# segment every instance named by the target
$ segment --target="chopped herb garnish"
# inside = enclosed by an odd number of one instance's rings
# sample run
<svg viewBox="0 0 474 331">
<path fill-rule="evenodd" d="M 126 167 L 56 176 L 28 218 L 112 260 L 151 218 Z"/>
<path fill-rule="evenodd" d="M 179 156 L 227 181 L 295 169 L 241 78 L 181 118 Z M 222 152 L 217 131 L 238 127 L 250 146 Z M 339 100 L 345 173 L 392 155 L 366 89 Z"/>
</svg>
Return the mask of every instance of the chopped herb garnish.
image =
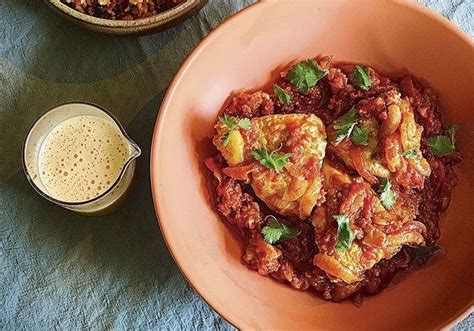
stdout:
<svg viewBox="0 0 474 331">
<path fill-rule="evenodd" d="M 413 246 L 413 247 L 415 250 L 415 257 L 423 257 L 432 254 L 442 249 L 438 246 Z"/>
<path fill-rule="evenodd" d="M 446 249 L 440 247 L 435 245 L 433 246 L 423 246 L 411 245 L 407 245 L 410 247 L 414 249 L 414 258 L 417 259 L 423 258 L 431 255 L 439 251 L 445 251 L 446 253 Z"/>
<path fill-rule="evenodd" d="M 454 148 L 455 144 L 455 135 L 458 130 L 459 130 L 459 126 L 455 124 L 448 126 L 448 127 L 446 131 L 448 132 L 451 142 Z"/>
<path fill-rule="evenodd" d="M 259 149 L 254 149 L 251 153 L 255 159 L 268 168 L 277 171 L 275 172 L 280 172 L 284 167 L 291 157 L 291 153 L 281 154 L 277 153 L 278 149 L 268 154 L 268 151 L 263 148 Z"/>
<path fill-rule="evenodd" d="M 448 137 L 444 136 L 433 136 L 428 139 L 428 143 L 427 143 L 432 153 L 443 156 L 448 155 L 454 153 L 455 149 L 455 148 L 452 143 L 452 142 Z"/>
<path fill-rule="evenodd" d="M 437 135 L 429 138 L 427 143 L 432 153 L 443 156 L 451 154 L 455 152 L 455 135 L 459 128 L 459 125 L 451 125 L 446 129 L 448 136 Z"/>
<path fill-rule="evenodd" d="M 387 209 L 391 209 L 394 205 L 397 197 L 397 193 L 391 190 L 391 184 L 388 178 L 383 178 L 380 183 L 378 191 L 380 194 L 380 199 L 383 206 Z"/>
<path fill-rule="evenodd" d="M 229 116 L 226 114 L 219 118 L 219 121 L 229 128 L 233 127 L 237 124 L 238 120 L 235 117 Z"/>
<path fill-rule="evenodd" d="M 368 145 L 368 141 L 369 129 L 365 126 L 360 127 L 356 125 L 353 129 L 351 134 L 351 138 L 355 145 Z"/>
<path fill-rule="evenodd" d="M 291 99 L 291 95 L 284 89 L 278 85 L 274 83 L 273 88 L 274 92 L 277 96 L 281 103 L 282 103 L 285 105 L 290 105 L 292 100 Z"/>
<path fill-rule="evenodd" d="M 229 143 L 230 135 L 233 130 L 238 127 L 243 129 L 246 130 L 250 130 L 251 126 L 251 122 L 250 119 L 246 118 L 239 119 L 231 116 L 225 115 L 221 117 L 220 116 L 219 121 L 222 123 L 227 127 L 227 130 L 221 139 L 221 143 L 224 147 L 225 146 Z"/>
<path fill-rule="evenodd" d="M 413 150 L 409 150 L 405 151 L 403 155 L 407 158 L 410 159 L 416 158 L 420 155 L 419 154 L 417 151 Z"/>
<path fill-rule="evenodd" d="M 250 119 L 246 118 L 245 118 L 238 120 L 237 126 L 247 131 L 250 130 L 251 126 L 251 122 Z"/>
<path fill-rule="evenodd" d="M 335 122 L 334 127 L 336 136 L 335 141 L 335 145 L 338 145 L 341 141 L 350 136 L 357 122 L 358 118 L 358 111 L 353 107 L 350 111 L 343 115 Z"/>
<path fill-rule="evenodd" d="M 289 72 L 287 77 L 289 82 L 296 86 L 298 90 L 305 93 L 311 88 L 315 86 L 319 80 L 327 74 L 327 71 L 321 69 L 319 65 L 316 61 L 312 60 L 305 60 L 293 66 Z"/>
<path fill-rule="evenodd" d="M 227 130 L 225 134 L 223 135 L 221 139 L 221 143 L 223 146 L 227 146 L 229 142 L 230 138 L 230 133 L 231 135 L 232 130 Z"/>
<path fill-rule="evenodd" d="M 333 215 L 333 218 L 337 221 L 338 225 L 337 234 L 337 242 L 335 246 L 336 251 L 343 251 L 349 249 L 355 237 L 355 236 L 351 229 L 349 223 L 350 219 L 347 215 L 343 214 L 341 215 Z"/>
<path fill-rule="evenodd" d="M 356 65 L 354 71 L 352 78 L 352 80 L 358 87 L 362 89 L 367 90 L 371 87 L 371 80 L 369 74 L 369 68 Z"/>
<path fill-rule="evenodd" d="M 291 228 L 282 223 L 278 221 L 276 217 L 272 215 L 268 215 L 264 220 L 268 220 L 267 225 L 261 229 L 261 233 L 263 234 L 264 238 L 267 243 L 272 244 L 294 238 L 295 237 L 300 234 L 300 230 L 296 228 Z"/>
</svg>

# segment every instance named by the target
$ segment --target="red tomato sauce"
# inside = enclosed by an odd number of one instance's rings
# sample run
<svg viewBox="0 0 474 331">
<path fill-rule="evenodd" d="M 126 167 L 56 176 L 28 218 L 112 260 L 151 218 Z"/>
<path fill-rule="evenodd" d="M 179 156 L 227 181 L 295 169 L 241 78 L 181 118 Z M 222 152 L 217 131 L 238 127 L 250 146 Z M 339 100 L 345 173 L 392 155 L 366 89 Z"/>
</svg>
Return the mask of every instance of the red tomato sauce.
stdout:
<svg viewBox="0 0 474 331">
<path fill-rule="evenodd" d="M 427 146 L 427 140 L 430 136 L 444 133 L 444 126 L 436 95 L 430 87 L 421 84 L 415 76 L 407 75 L 400 79 L 386 76 L 372 69 L 371 74 L 372 87 L 368 90 L 359 89 L 351 84 L 351 74 L 354 68 L 353 64 L 332 65 L 330 57 L 316 58 L 322 68 L 327 68 L 328 74 L 304 94 L 286 80 L 287 71 L 282 72 L 281 78 L 274 82 L 288 91 L 293 102 L 289 105 L 284 105 L 272 91 L 262 94 L 243 93 L 236 96 L 223 112 L 231 116 L 250 118 L 274 114 L 304 113 L 317 115 L 327 127 L 354 106 L 364 105 L 364 111 L 376 113 L 379 119 L 383 120 L 388 116 L 374 100 L 381 94 L 392 91 L 408 98 L 415 115 L 415 120 L 423 129 L 421 149 L 431 168 L 431 173 L 422 186 L 409 189 L 399 187 L 402 203 L 416 213 L 416 219 L 426 225 L 426 231 L 423 235 L 428 246 L 434 244 L 440 236 L 440 214 L 448 207 L 452 191 L 458 180 L 453 166 L 462 160 L 458 153 L 447 156 L 433 155 Z M 315 230 L 310 220 L 298 221 L 287 217 L 280 217 L 290 225 L 299 229 L 301 233 L 295 238 L 274 244 L 282 254 L 277 259 L 270 260 L 256 240 L 263 225 L 265 215 L 272 214 L 280 218 L 277 214 L 269 210 L 253 193 L 250 185 L 226 176 L 221 170 L 227 165 L 219 154 L 208 165 L 215 175 L 211 183 L 215 193 L 217 210 L 238 236 L 243 245 L 242 261 L 250 268 L 299 290 L 308 290 L 327 300 L 340 301 L 350 298 L 359 304 L 364 296 L 374 295 L 386 287 L 397 273 L 413 265 L 426 263 L 426 259 L 416 259 L 412 248 L 406 246 L 390 260 L 383 259 L 364 274 L 364 279 L 356 283 L 332 282 L 324 271 L 313 265 L 313 257 L 318 251 L 315 241 Z M 354 166 L 370 185 L 378 181 L 373 175 L 364 172 L 363 161 L 356 150 L 352 150 Z M 396 179 L 402 183 L 411 182 L 419 183 L 420 179 L 417 173 L 409 169 Z M 358 222 L 363 222 L 372 212 L 369 201 L 364 201 L 364 206 L 358 210 Z M 355 176 L 354 170 L 349 169 L 326 149 L 328 159 Z M 310 159 L 302 170 L 314 173 L 317 160 Z M 330 201 L 325 201 L 329 212 L 338 213 L 339 206 Z M 329 247 L 333 246 L 336 240 L 333 236 L 325 236 L 321 241 Z M 396 147 L 388 151 L 393 154 L 397 153 Z M 391 143 L 388 138 L 384 144 Z"/>
</svg>

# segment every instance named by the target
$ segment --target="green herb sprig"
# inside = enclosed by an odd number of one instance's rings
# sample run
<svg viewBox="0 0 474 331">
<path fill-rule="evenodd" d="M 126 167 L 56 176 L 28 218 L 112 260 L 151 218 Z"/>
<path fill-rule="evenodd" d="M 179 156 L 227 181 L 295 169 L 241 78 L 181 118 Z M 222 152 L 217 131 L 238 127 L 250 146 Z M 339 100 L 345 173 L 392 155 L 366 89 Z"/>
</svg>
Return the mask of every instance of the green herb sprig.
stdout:
<svg viewBox="0 0 474 331">
<path fill-rule="evenodd" d="M 371 88 L 372 84 L 369 74 L 369 68 L 356 65 L 354 71 L 352 78 L 352 81 L 360 88 L 364 90 L 367 90 Z"/>
<path fill-rule="evenodd" d="M 366 146 L 368 145 L 369 133 L 369 128 L 366 126 L 357 124 L 359 117 L 357 109 L 353 108 L 339 118 L 334 124 L 335 134 L 335 139 L 334 144 L 337 145 L 345 139 L 350 137 L 353 143 L 357 145 Z"/>
<path fill-rule="evenodd" d="M 397 198 L 397 193 L 391 189 L 391 184 L 388 178 L 383 178 L 380 183 L 378 190 L 380 194 L 380 200 L 382 204 L 387 210 L 393 208 Z"/>
<path fill-rule="evenodd" d="M 291 153 L 281 154 L 277 153 L 279 149 L 275 150 L 270 153 L 264 148 L 254 149 L 251 153 L 253 157 L 263 165 L 270 169 L 274 170 L 279 173 L 289 161 L 292 154 Z"/>
<path fill-rule="evenodd" d="M 347 215 L 343 214 L 339 215 L 333 215 L 333 217 L 336 221 L 338 225 L 337 234 L 337 242 L 335 246 L 336 251 L 341 252 L 346 250 L 350 248 L 355 237 L 355 235 L 351 229 L 349 223 L 350 219 Z"/>
<path fill-rule="evenodd" d="M 272 244 L 283 241 L 291 239 L 295 237 L 300 234 L 300 230 L 296 228 L 291 228 L 280 222 L 278 220 L 274 215 L 268 215 L 265 219 L 267 222 L 266 226 L 261 229 L 261 233 L 264 235 L 264 239 L 267 243 Z"/>
<path fill-rule="evenodd" d="M 350 137 L 353 130 L 356 125 L 358 118 L 358 114 L 357 109 L 353 108 L 343 115 L 335 122 L 334 127 L 336 135 L 335 141 L 335 145 L 337 145 L 345 139 Z"/>
<path fill-rule="evenodd" d="M 287 78 L 289 82 L 297 87 L 300 92 L 306 93 L 313 87 L 317 84 L 317 82 L 327 74 L 327 71 L 321 69 L 319 65 L 316 61 L 312 60 L 305 60 L 293 66 L 288 73 Z"/>
<path fill-rule="evenodd" d="M 290 105 L 292 101 L 291 96 L 287 91 L 278 85 L 274 83 L 273 88 L 274 92 L 282 104 L 286 105 Z"/>
<path fill-rule="evenodd" d="M 456 141 L 455 139 L 455 135 L 459 128 L 459 125 L 452 125 L 447 128 L 446 133 L 447 131 L 447 136 L 440 135 L 434 136 L 429 138 L 427 144 L 433 154 L 444 156 L 451 154 L 455 152 L 455 145 Z"/>
<path fill-rule="evenodd" d="M 435 246 L 423 246 L 409 245 L 410 247 L 414 249 L 415 254 L 415 258 L 421 258 L 430 255 L 439 251 L 443 249 L 442 248 L 438 246 L 434 245 Z"/>
<path fill-rule="evenodd" d="M 403 155 L 408 159 L 413 159 L 418 157 L 419 155 L 419 153 L 415 150 L 412 149 L 410 150 L 405 151 Z"/>
<path fill-rule="evenodd" d="M 221 117 L 220 116 L 219 121 L 227 127 L 227 131 L 224 134 L 221 139 L 221 144 L 226 147 L 228 143 L 230 139 L 230 135 L 233 130 L 237 128 L 241 128 L 247 131 L 251 129 L 251 123 L 250 119 L 246 118 L 239 119 L 235 117 L 225 115 Z"/>
<path fill-rule="evenodd" d="M 368 145 L 369 129 L 365 126 L 361 126 L 355 125 L 352 131 L 351 136 L 351 140 L 357 145 L 361 145 L 365 146 Z"/>
<path fill-rule="evenodd" d="M 429 258 L 433 255 L 441 252 L 446 253 L 447 253 L 447 249 L 436 245 L 430 246 L 428 246 L 408 245 L 409 247 L 413 249 L 413 258 L 416 264 L 422 264 L 428 261 Z"/>
</svg>

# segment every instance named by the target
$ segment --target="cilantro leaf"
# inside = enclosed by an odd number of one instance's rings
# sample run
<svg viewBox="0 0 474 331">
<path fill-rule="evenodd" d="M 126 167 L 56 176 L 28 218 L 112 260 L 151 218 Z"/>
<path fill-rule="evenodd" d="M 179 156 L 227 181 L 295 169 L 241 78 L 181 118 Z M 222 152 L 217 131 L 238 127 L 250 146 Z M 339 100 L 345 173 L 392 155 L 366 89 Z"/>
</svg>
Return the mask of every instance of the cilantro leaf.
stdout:
<svg viewBox="0 0 474 331">
<path fill-rule="evenodd" d="M 371 80 L 369 74 L 369 68 L 356 65 L 355 68 L 352 78 L 352 81 L 360 88 L 366 90 L 370 89 L 371 85 Z"/>
<path fill-rule="evenodd" d="M 225 115 L 221 117 L 220 116 L 219 121 L 227 127 L 227 131 L 224 134 L 221 139 L 221 144 L 226 147 L 229 142 L 230 138 L 230 136 L 231 132 L 238 127 L 239 127 L 245 130 L 250 130 L 251 126 L 251 121 L 247 118 L 239 119 L 235 117 Z"/>
<path fill-rule="evenodd" d="M 446 130 L 448 136 L 437 135 L 429 138 L 427 144 L 433 154 L 435 154 L 443 156 L 451 154 L 455 152 L 455 144 L 456 142 L 455 135 L 459 128 L 459 125 L 450 125 Z"/>
<path fill-rule="evenodd" d="M 383 178 L 380 183 L 378 191 L 380 194 L 380 199 L 383 206 L 387 209 L 391 209 L 394 205 L 397 198 L 397 193 L 391 190 L 391 184 L 388 178 Z"/>
<path fill-rule="evenodd" d="M 277 96 L 281 103 L 282 103 L 285 105 L 290 105 L 292 101 L 291 99 L 291 95 L 284 89 L 278 85 L 274 83 L 273 88 L 274 92 Z"/>
<path fill-rule="evenodd" d="M 419 153 L 415 150 L 412 149 L 410 150 L 405 151 L 403 155 L 407 158 L 410 159 L 417 158 L 419 155 Z"/>
<path fill-rule="evenodd" d="M 289 82 L 296 86 L 300 91 L 305 93 L 311 88 L 315 86 L 319 80 L 327 74 L 327 71 L 321 69 L 319 65 L 316 61 L 312 60 L 305 60 L 293 66 L 290 70 L 287 77 Z"/>
<path fill-rule="evenodd" d="M 435 245 L 433 246 L 425 246 L 411 245 L 407 245 L 411 248 L 412 248 L 413 258 L 414 262 L 418 264 L 423 264 L 427 262 L 432 255 L 436 253 L 441 252 L 447 253 L 446 249 Z"/>
<path fill-rule="evenodd" d="M 261 232 L 264 237 L 264 239 L 267 243 L 272 244 L 276 242 L 281 238 L 282 232 L 282 227 L 280 223 L 272 216 L 268 216 L 269 220 L 266 226 L 261 229 Z"/>
<path fill-rule="evenodd" d="M 268 153 L 268 151 L 263 148 L 259 149 L 254 149 L 251 153 L 253 157 L 263 165 L 270 169 L 277 171 L 275 172 L 280 172 L 284 167 L 291 157 L 291 153 L 279 154 L 275 151 Z"/>
<path fill-rule="evenodd" d="M 446 131 L 448 132 L 451 142 L 454 148 L 455 144 L 455 135 L 458 130 L 459 130 L 459 126 L 455 124 L 449 126 L 448 127 Z"/>
<path fill-rule="evenodd" d="M 454 153 L 455 149 L 454 144 L 453 146 L 452 141 L 451 139 L 445 136 L 441 136 L 437 135 L 439 136 L 434 136 L 429 138 L 427 143 L 432 153 L 443 156 L 448 155 Z"/>
<path fill-rule="evenodd" d="M 349 249 L 355 237 L 355 236 L 351 229 L 349 223 L 350 219 L 347 215 L 343 214 L 341 215 L 333 215 L 333 219 L 334 218 L 338 224 L 337 235 L 337 242 L 335 246 L 336 251 L 340 252 Z"/>
<path fill-rule="evenodd" d="M 226 114 L 219 118 L 219 121 L 229 128 L 232 128 L 236 126 L 237 124 L 237 120 L 235 117 L 229 116 Z"/>
<path fill-rule="evenodd" d="M 230 139 L 230 135 L 232 131 L 231 130 L 227 130 L 223 135 L 221 138 L 221 145 L 226 146 L 228 145 Z"/>
<path fill-rule="evenodd" d="M 442 250 L 442 248 L 438 246 L 434 245 L 435 246 L 423 246 L 409 245 L 410 247 L 414 249 L 415 257 L 416 258 L 422 258 L 435 253 L 441 250 Z"/>
<path fill-rule="evenodd" d="M 266 242 L 270 244 L 273 244 L 279 241 L 284 241 L 295 237 L 300 234 L 300 230 L 296 228 L 291 228 L 282 223 L 278 221 L 276 217 L 272 215 L 268 215 L 264 220 L 268 220 L 267 225 L 261 229 L 261 233 L 262 233 Z"/>
<path fill-rule="evenodd" d="M 350 137 L 358 119 L 358 111 L 353 107 L 350 111 L 343 115 L 335 122 L 334 127 L 336 135 L 335 141 L 335 145 L 337 145 L 341 142 L 346 138 Z"/>
<path fill-rule="evenodd" d="M 246 118 L 245 118 L 238 120 L 237 126 L 247 131 L 250 130 L 251 126 L 251 122 L 250 119 Z"/>
<path fill-rule="evenodd" d="M 360 127 L 356 125 L 353 129 L 351 136 L 352 141 L 357 145 L 368 145 L 368 138 L 369 130 L 368 128 L 364 126 Z"/>
<path fill-rule="evenodd" d="M 340 130 L 339 131 L 336 137 L 335 141 L 335 145 L 337 145 L 341 142 L 346 138 L 350 136 L 356 124 L 354 123 L 353 123 L 348 126 Z"/>
</svg>

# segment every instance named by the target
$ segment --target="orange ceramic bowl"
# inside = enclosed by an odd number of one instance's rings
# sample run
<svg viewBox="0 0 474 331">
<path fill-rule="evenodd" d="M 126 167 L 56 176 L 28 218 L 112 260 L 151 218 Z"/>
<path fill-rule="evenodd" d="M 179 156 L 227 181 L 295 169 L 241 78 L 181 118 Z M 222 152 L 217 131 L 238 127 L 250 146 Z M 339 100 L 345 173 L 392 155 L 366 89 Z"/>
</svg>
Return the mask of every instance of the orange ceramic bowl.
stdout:
<svg viewBox="0 0 474 331">
<path fill-rule="evenodd" d="M 236 327 L 247 329 L 309 329 L 370 330 L 431 329 L 447 327 L 472 310 L 474 281 L 473 259 L 474 253 L 474 203 L 472 193 L 474 181 L 474 116 L 471 109 L 474 104 L 473 42 L 445 19 L 412 2 L 368 1 L 362 5 L 357 1 L 312 1 L 264 1 L 247 8 L 223 24 L 203 40 L 183 65 L 170 87 L 162 105 L 153 140 L 151 162 L 151 178 L 154 200 L 162 231 L 171 252 L 186 278 L 212 307 Z M 400 277 L 381 293 L 365 300 L 361 309 L 350 303 L 326 302 L 305 292 L 299 292 L 247 269 L 240 261 L 240 245 L 220 219 L 214 208 L 208 185 L 209 174 L 202 161 L 213 153 L 210 139 L 217 116 L 228 96 L 234 92 L 263 86 L 278 72 L 277 68 L 292 61 L 313 57 L 319 54 L 333 54 L 336 60 L 366 63 L 379 70 L 397 73 L 407 70 L 429 82 L 439 95 L 446 122 L 462 125 L 457 142 L 465 161 L 458 167 L 459 183 L 455 190 L 450 207 L 442 220 L 442 236 L 439 244 L 449 252 L 438 257 L 432 265 Z"/>
</svg>

